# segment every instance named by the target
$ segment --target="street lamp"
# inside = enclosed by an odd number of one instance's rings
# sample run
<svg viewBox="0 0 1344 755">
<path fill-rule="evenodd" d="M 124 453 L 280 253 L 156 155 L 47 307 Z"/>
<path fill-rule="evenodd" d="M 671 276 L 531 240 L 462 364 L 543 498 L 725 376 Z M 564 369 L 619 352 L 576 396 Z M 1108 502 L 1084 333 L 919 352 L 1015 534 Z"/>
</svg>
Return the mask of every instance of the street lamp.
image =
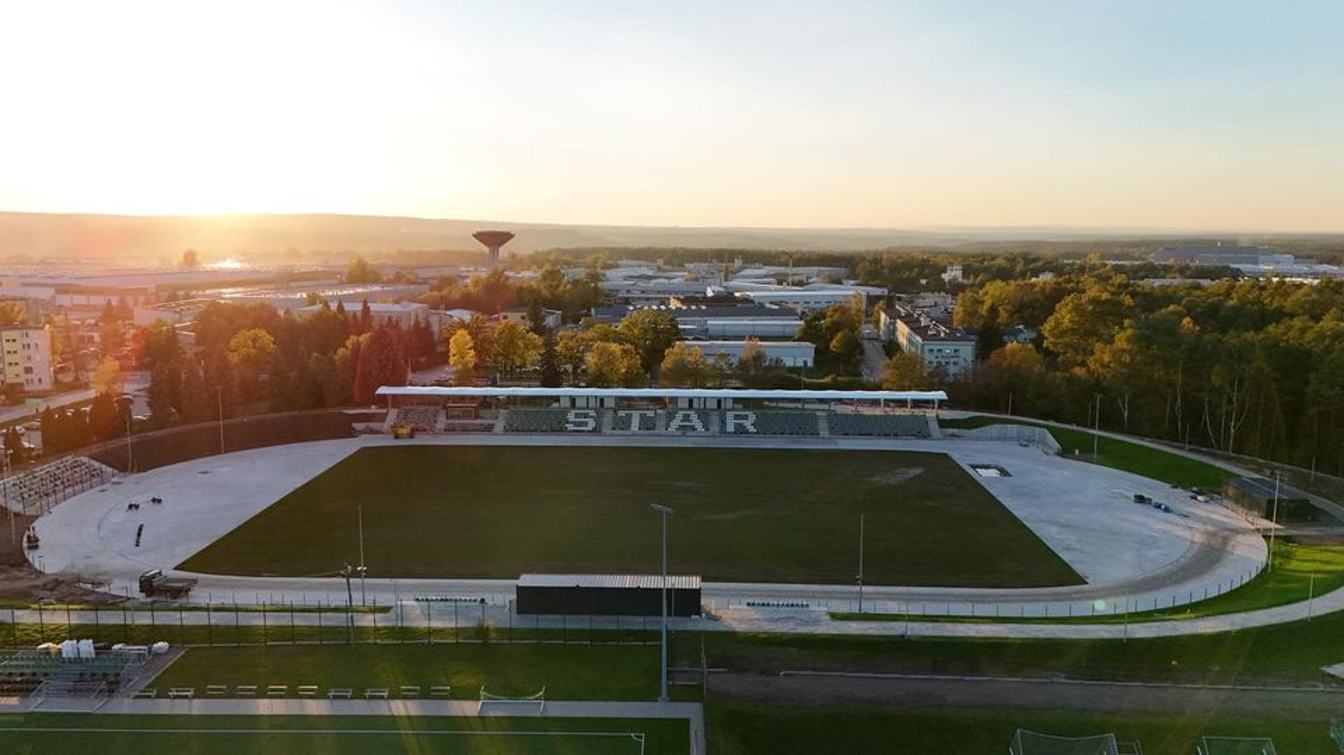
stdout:
<svg viewBox="0 0 1344 755">
<path fill-rule="evenodd" d="M 668 703 L 668 622 L 667 611 L 668 599 L 667 590 L 668 586 L 667 567 L 667 516 L 676 512 L 672 508 L 657 504 L 651 504 L 651 508 L 660 513 L 662 528 L 662 583 L 660 597 L 661 621 L 661 651 L 660 674 L 660 690 L 659 703 Z"/>
<path fill-rule="evenodd" d="M 219 445 L 221 454 L 225 452 L 223 415 L 222 400 L 222 386 L 216 386 L 217 399 L 218 421 Z"/>
<path fill-rule="evenodd" d="M 3 482 L 0 486 L 3 496 L 3 503 L 9 514 L 9 520 L 12 543 L 16 544 L 15 514 L 8 501 L 8 480 L 10 476 L 10 457 L 14 449 L 4 448 L 2 457 L 4 477 Z"/>
<path fill-rule="evenodd" d="M 364 567 L 353 567 L 347 562 L 340 571 L 340 575 L 345 578 L 347 589 L 347 611 L 348 641 L 353 645 L 355 632 L 354 622 L 353 601 L 351 578 L 354 574 L 359 574 L 362 579 L 364 571 Z"/>
</svg>

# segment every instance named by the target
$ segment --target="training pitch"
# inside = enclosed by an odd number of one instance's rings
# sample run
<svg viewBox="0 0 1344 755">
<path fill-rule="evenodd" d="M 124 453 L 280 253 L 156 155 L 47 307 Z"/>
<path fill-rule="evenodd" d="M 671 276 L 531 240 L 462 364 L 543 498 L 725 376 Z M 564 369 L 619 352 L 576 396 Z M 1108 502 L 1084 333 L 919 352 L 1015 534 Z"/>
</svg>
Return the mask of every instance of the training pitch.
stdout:
<svg viewBox="0 0 1344 755">
<path fill-rule="evenodd" d="M 887 451 L 709 448 L 523 447 L 431 445 L 365 447 L 352 454 L 179 565 L 179 569 L 218 574 L 288 576 L 328 574 L 342 562 L 359 563 L 359 507 L 363 509 L 364 560 L 370 577 L 433 578 L 513 578 L 524 572 L 650 572 L 658 569 L 659 521 L 648 505 L 657 502 L 677 509 L 669 524 L 670 569 L 719 581 L 817 583 L 852 583 L 857 572 L 860 513 L 865 519 L 865 581 L 914 586 L 1033 587 L 1080 584 L 1080 576 L 960 466 L 945 454 Z"/>
<path fill-rule="evenodd" d="M 230 754 L 243 752 L 261 755 L 302 752 L 317 755 L 382 752 L 450 753 L 454 755 L 535 755 L 560 753 L 578 755 L 658 755 L 687 752 L 688 746 L 686 721 L 629 719 L 396 718 L 176 716 L 38 716 L 0 716 L 0 752 L 13 753 L 99 752 L 108 755 L 157 755 L 164 753 Z"/>
</svg>

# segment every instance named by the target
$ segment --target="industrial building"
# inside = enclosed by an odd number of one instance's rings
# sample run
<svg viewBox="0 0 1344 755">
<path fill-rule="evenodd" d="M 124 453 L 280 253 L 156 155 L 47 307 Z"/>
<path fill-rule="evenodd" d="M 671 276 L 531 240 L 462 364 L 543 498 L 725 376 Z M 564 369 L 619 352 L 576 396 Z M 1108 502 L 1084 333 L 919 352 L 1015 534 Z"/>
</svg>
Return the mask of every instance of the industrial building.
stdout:
<svg viewBox="0 0 1344 755">
<path fill-rule="evenodd" d="M 815 360 L 815 346 L 811 342 L 799 341 L 759 341 L 758 343 L 768 362 L 778 362 L 786 367 L 812 367 Z M 689 340 L 684 342 L 687 346 L 698 348 L 711 360 L 723 353 L 731 362 L 736 363 L 741 357 L 747 346 L 747 340 L 707 340 L 701 341 Z"/>
</svg>

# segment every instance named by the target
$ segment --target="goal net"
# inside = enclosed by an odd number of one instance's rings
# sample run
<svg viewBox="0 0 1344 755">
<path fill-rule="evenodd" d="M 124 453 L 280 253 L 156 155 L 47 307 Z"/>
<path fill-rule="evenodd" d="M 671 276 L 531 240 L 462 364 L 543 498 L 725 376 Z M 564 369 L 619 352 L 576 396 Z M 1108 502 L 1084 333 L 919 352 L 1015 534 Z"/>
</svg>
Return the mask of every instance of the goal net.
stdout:
<svg viewBox="0 0 1344 755">
<path fill-rule="evenodd" d="M 1344 753 L 1344 718 L 1336 719 L 1331 722 L 1330 734 L 1340 751 Z"/>
<path fill-rule="evenodd" d="M 1200 755 L 1276 755 L 1276 750 L 1272 739 L 1268 738 L 1244 737 L 1215 737 L 1207 736 L 1202 738 L 1197 750 Z"/>
<path fill-rule="evenodd" d="M 1021 729 L 1017 729 L 1010 745 L 1010 755 L 1119 755 L 1118 745 L 1114 733 L 1080 737 L 1066 737 L 1039 733 Z"/>
<path fill-rule="evenodd" d="M 526 696 L 508 696 L 491 694 L 483 684 L 479 691 L 478 714 L 488 705 L 537 706 L 538 713 L 545 713 L 545 687 L 535 694 Z"/>
</svg>

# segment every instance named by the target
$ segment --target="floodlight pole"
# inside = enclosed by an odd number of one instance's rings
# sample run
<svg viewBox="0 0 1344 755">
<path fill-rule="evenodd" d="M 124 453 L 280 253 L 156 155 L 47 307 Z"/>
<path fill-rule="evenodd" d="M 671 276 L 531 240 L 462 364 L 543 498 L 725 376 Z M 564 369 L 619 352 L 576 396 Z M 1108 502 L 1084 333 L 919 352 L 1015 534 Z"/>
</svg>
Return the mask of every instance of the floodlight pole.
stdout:
<svg viewBox="0 0 1344 755">
<path fill-rule="evenodd" d="M 347 562 L 339 573 L 345 578 L 347 589 L 347 612 L 346 617 L 348 629 L 348 643 L 354 644 L 354 635 L 353 602 L 351 583 L 352 568 Z"/>
<path fill-rule="evenodd" d="M 858 613 L 863 614 L 863 590 L 864 568 L 864 515 L 861 511 L 860 516 L 859 539 L 859 557 L 857 581 L 858 589 Z"/>
<path fill-rule="evenodd" d="M 1275 485 L 1272 512 L 1271 515 L 1271 535 L 1267 569 L 1273 569 L 1274 550 L 1277 528 L 1277 513 L 1280 496 L 1280 487 L 1281 471 L 1275 471 Z"/>
<path fill-rule="evenodd" d="M 1094 415 L 1094 445 L 1093 458 L 1094 464 L 1098 456 L 1099 426 L 1099 417 L 1102 397 L 1100 393 L 1094 394 L 1096 399 L 1096 409 Z"/>
<path fill-rule="evenodd" d="M 13 452 L 13 449 L 5 448 L 2 455 L 4 467 L 4 476 L 3 483 L 0 483 L 2 490 L 4 507 L 8 510 L 11 539 L 12 545 L 17 543 L 15 524 L 15 515 L 13 509 L 9 507 L 8 496 L 8 481 L 10 474 L 10 456 Z"/>
<path fill-rule="evenodd" d="M 219 445 L 221 454 L 225 453 L 224 430 L 222 400 L 222 386 L 216 386 L 217 400 L 218 422 Z"/>
<path fill-rule="evenodd" d="M 361 605 L 367 605 L 366 594 L 366 584 L 365 580 L 366 570 L 364 552 L 364 541 L 362 525 L 362 504 L 358 506 L 358 526 L 359 546 L 360 564 L 358 568 L 361 582 Z"/>
<path fill-rule="evenodd" d="M 667 590 L 668 586 L 667 563 L 667 516 L 675 512 L 672 508 L 652 503 L 650 507 L 659 512 L 661 517 L 662 545 L 662 583 L 660 598 L 661 622 L 661 651 L 660 674 L 660 691 L 659 702 L 664 704 L 668 703 L 668 643 Z"/>
</svg>

